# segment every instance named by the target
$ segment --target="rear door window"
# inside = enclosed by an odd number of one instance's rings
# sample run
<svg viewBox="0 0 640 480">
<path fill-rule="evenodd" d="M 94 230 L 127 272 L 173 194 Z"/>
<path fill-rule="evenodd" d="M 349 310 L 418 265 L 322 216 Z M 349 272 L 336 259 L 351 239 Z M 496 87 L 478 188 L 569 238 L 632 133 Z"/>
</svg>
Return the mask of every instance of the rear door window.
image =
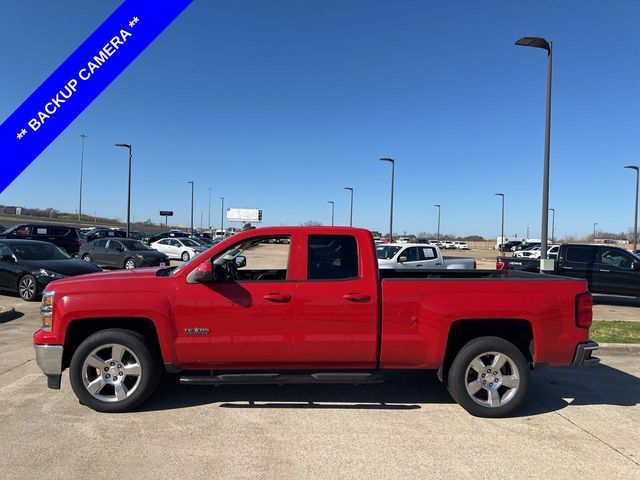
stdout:
<svg viewBox="0 0 640 480">
<path fill-rule="evenodd" d="M 422 261 L 423 260 L 429 260 L 436 259 L 437 257 L 437 253 L 435 249 L 436 248 L 428 247 L 420 247 L 419 249 L 418 256 L 418 260 Z"/>
<path fill-rule="evenodd" d="M 357 246 L 355 237 L 347 235 L 309 235 L 308 248 L 307 276 L 309 280 L 342 280 L 358 278 L 358 257 Z"/>
<path fill-rule="evenodd" d="M 593 263 L 593 258 L 594 248 L 590 246 L 568 246 L 567 249 L 566 259 L 568 262 L 579 263 Z"/>
<path fill-rule="evenodd" d="M 105 248 L 106 246 L 107 240 L 105 239 L 102 239 L 95 241 L 93 244 L 94 247 L 99 248 Z"/>
</svg>

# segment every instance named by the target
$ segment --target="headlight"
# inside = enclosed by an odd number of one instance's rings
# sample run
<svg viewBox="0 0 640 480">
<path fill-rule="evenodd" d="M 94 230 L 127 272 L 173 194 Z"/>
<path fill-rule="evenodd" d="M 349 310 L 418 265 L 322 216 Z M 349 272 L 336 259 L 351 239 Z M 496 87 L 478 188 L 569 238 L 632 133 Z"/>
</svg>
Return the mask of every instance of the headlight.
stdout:
<svg viewBox="0 0 640 480">
<path fill-rule="evenodd" d="M 42 295 L 42 301 L 40 309 L 41 321 L 41 330 L 48 331 L 52 331 L 53 313 L 53 308 L 54 292 L 44 291 Z"/>
<path fill-rule="evenodd" d="M 45 269 L 41 269 L 38 271 L 32 273 L 36 276 L 42 276 L 57 279 L 65 278 L 65 275 L 64 275 L 54 272 L 49 271 Z"/>
</svg>

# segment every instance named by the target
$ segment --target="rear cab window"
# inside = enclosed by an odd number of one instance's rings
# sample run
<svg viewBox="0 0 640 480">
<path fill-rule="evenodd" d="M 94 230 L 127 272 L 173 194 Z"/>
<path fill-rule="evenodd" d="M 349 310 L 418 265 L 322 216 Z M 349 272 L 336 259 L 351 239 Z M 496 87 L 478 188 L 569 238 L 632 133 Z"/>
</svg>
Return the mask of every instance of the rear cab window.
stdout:
<svg viewBox="0 0 640 480">
<path fill-rule="evenodd" d="M 348 235 L 310 235 L 308 238 L 307 255 L 307 280 L 346 280 L 359 278 L 358 257 L 357 245 L 355 237 Z"/>
<path fill-rule="evenodd" d="M 568 246 L 566 254 L 566 261 L 574 263 L 593 263 L 594 259 L 594 247 L 586 245 L 584 246 Z"/>
</svg>

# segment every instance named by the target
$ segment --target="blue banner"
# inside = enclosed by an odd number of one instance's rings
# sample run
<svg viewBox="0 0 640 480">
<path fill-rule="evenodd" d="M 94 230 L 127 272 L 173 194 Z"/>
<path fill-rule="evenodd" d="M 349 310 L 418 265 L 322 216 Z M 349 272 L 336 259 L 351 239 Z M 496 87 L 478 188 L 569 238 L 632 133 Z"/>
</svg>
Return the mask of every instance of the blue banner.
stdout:
<svg viewBox="0 0 640 480">
<path fill-rule="evenodd" d="M 151 2 L 147 0 L 126 0 L 14 113 L 0 127 L 1 164 L 0 175 L 0 193 L 115 79 L 193 0 L 164 0 L 160 2 Z"/>
</svg>

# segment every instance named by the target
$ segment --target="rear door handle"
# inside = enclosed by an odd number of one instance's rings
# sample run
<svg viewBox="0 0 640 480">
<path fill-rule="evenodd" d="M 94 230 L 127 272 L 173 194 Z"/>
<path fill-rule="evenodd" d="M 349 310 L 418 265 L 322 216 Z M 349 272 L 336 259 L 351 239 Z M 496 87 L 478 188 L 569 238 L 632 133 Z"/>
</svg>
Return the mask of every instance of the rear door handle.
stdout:
<svg viewBox="0 0 640 480">
<path fill-rule="evenodd" d="M 367 294 L 353 293 L 343 294 L 342 298 L 349 301 L 356 302 L 366 302 L 370 301 L 371 297 Z"/>
<path fill-rule="evenodd" d="M 610 270 L 602 269 L 598 270 L 601 272 L 610 272 Z"/>
<path fill-rule="evenodd" d="M 291 300 L 291 296 L 290 295 L 275 293 L 269 293 L 271 294 L 266 294 L 263 296 L 263 300 L 264 299 L 271 302 L 281 303 L 285 303 L 290 301 Z"/>
<path fill-rule="evenodd" d="M 563 269 L 570 270 L 574 269 L 572 268 L 574 267 L 563 266 Z"/>
</svg>

